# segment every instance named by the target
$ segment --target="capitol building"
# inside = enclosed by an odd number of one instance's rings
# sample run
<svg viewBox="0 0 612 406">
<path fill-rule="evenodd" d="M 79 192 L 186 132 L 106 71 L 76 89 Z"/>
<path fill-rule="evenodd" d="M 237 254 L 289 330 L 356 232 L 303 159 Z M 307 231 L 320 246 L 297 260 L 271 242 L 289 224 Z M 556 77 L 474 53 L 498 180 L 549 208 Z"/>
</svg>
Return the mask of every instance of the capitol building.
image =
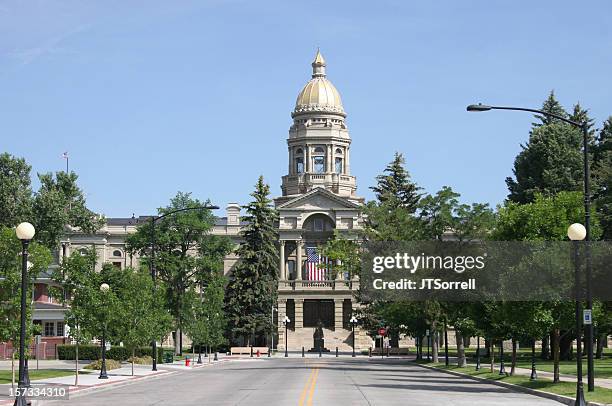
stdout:
<svg viewBox="0 0 612 406">
<path fill-rule="evenodd" d="M 333 267 L 315 277 L 308 270 L 309 257 L 314 247 L 320 247 L 336 232 L 348 238 L 355 238 L 363 226 L 362 207 L 365 200 L 358 196 L 356 179 L 351 173 L 351 140 L 346 121 L 347 116 L 339 92 L 327 77 L 325 60 L 318 51 L 312 64 L 312 76 L 299 93 L 291 115 L 292 120 L 287 141 L 287 173 L 282 178 L 281 195 L 273 199 L 279 214 L 279 275 L 277 312 L 271 311 L 278 323 L 278 335 L 275 339 L 275 349 L 285 350 L 285 329 L 282 322 L 286 315 L 290 320 L 287 341 L 289 350 L 310 349 L 313 345 L 313 333 L 318 324 L 322 324 L 326 349 L 345 351 L 351 350 L 353 337 L 349 320 L 358 306 L 354 294 L 359 287 L 359 280 L 333 271 Z M 94 248 L 98 255 L 97 267 L 110 263 L 122 269 L 139 265 L 139 258 L 126 252 L 125 241 L 127 236 L 135 232 L 139 223 L 148 220 L 149 216 L 135 217 L 129 218 L 107 218 L 106 224 L 94 235 L 86 235 L 74 230 L 64 235 L 58 254 L 59 258 L 80 250 Z M 48 285 L 51 281 L 42 277 L 36 280 L 34 322 L 41 325 L 47 356 L 52 356 L 56 344 L 68 341 L 63 315 L 65 309 L 49 295 Z M 229 203 L 224 217 L 217 217 L 211 234 L 230 237 L 235 244 L 240 244 L 241 219 L 240 204 Z M 357 351 L 372 346 L 372 340 L 357 326 L 355 341 Z M 238 258 L 232 253 L 224 259 L 224 273 L 230 277 Z M 173 334 L 163 344 L 173 344 Z"/>
</svg>

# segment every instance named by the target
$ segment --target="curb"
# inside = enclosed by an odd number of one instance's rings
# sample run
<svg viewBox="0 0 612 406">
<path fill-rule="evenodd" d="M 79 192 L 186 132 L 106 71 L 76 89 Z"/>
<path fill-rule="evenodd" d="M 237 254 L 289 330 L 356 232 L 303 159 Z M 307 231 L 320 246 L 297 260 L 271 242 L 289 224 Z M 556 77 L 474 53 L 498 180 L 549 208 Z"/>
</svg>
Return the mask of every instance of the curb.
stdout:
<svg viewBox="0 0 612 406">
<path fill-rule="evenodd" d="M 144 375 L 131 377 L 120 381 L 112 382 L 107 382 L 91 385 L 84 385 L 77 387 L 73 385 L 69 385 L 69 397 L 73 396 L 78 397 L 85 394 L 99 390 L 104 390 L 126 386 L 135 383 L 148 379 L 156 379 L 177 373 L 179 371 L 167 371 L 158 372 L 154 374 Z M 14 403 L 14 399 L 0 400 L 0 405 L 11 405 Z M 32 382 L 36 384 L 36 381 Z"/>
<path fill-rule="evenodd" d="M 155 379 L 159 378 L 176 373 L 176 371 L 165 371 L 159 372 L 153 374 L 137 376 L 115 382 L 110 382 L 84 386 L 80 388 L 71 389 L 75 386 L 70 386 L 71 390 L 71 395 L 79 395 L 102 389 L 125 386 L 134 383 L 142 381 L 148 379 Z"/>
<path fill-rule="evenodd" d="M 575 403 L 575 399 L 565 396 L 529 388 L 514 384 L 498 381 L 488 379 L 461 373 L 460 372 L 452 371 L 416 363 L 412 364 L 431 370 L 438 371 L 459 377 L 468 378 L 477 381 L 495 385 L 516 391 L 541 397 L 556 401 L 569 406 L 573 406 Z M 606 404 L 587 401 L 587 406 L 608 406 L 611 404 Z"/>
</svg>

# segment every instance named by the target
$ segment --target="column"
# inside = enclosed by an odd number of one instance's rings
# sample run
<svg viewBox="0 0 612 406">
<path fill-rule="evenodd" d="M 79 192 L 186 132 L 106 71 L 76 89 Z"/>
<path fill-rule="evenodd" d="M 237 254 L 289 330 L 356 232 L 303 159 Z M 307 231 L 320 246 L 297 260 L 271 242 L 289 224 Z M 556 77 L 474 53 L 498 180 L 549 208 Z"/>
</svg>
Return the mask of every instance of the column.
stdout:
<svg viewBox="0 0 612 406">
<path fill-rule="evenodd" d="M 281 280 L 285 280 L 287 279 L 286 275 L 285 254 L 285 241 L 281 239 L 280 244 L 280 248 L 279 269 L 279 276 Z"/>
<path fill-rule="evenodd" d="M 303 328 L 303 305 L 304 299 L 300 299 L 296 298 L 294 299 L 295 307 L 295 327 L 296 331 Z"/>
<path fill-rule="evenodd" d="M 326 156 L 326 171 L 327 173 L 331 173 L 333 172 L 332 161 L 332 151 L 333 145 L 329 144 L 327 145 Z"/>
<path fill-rule="evenodd" d="M 302 241 L 297 239 L 296 244 L 297 257 L 296 264 L 296 279 L 294 280 L 298 280 L 298 281 L 302 279 Z"/>
<path fill-rule="evenodd" d="M 286 299 L 281 299 L 279 298 L 277 303 L 278 307 L 278 337 L 277 350 L 284 350 L 285 346 L 285 328 L 283 324 L 284 317 L 286 316 Z"/>
<path fill-rule="evenodd" d="M 304 150 L 305 168 L 305 172 L 307 172 L 307 173 L 311 172 L 311 163 L 310 147 L 307 143 L 305 146 L 304 144 Z"/>
<path fill-rule="evenodd" d="M 294 153 L 293 147 L 289 147 L 288 150 L 289 161 L 288 166 L 288 175 L 293 175 L 294 165 L 294 160 L 293 151 Z"/>
<path fill-rule="evenodd" d="M 336 273 L 335 278 L 336 280 L 341 281 L 344 279 L 343 271 L 339 270 L 340 260 L 337 260 L 335 266 L 336 264 L 335 273 Z"/>
<path fill-rule="evenodd" d="M 344 173 L 345 175 L 349 175 L 350 173 L 350 164 L 349 159 L 350 155 L 349 148 L 348 145 L 345 149 L 345 158 Z"/>
<path fill-rule="evenodd" d="M 343 304 L 344 300 L 342 299 L 334 299 L 334 308 L 335 330 L 338 331 L 342 329 L 343 327 Z"/>
</svg>

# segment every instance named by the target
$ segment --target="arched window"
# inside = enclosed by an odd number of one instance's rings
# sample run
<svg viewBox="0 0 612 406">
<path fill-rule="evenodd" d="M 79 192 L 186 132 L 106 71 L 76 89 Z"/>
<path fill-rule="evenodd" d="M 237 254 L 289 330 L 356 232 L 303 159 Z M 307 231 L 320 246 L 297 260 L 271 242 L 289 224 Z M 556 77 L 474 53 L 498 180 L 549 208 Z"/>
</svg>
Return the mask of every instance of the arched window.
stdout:
<svg viewBox="0 0 612 406">
<path fill-rule="evenodd" d="M 334 225 L 330 218 L 328 216 L 321 214 L 314 214 L 306 219 L 303 226 L 303 230 L 314 232 L 326 232 L 333 231 Z"/>
<path fill-rule="evenodd" d="M 340 148 L 336 148 L 335 153 L 339 155 L 342 155 L 343 154 L 343 150 Z"/>
<path fill-rule="evenodd" d="M 114 250 L 113 252 L 113 256 L 116 257 L 122 257 L 122 252 L 119 250 Z"/>
<path fill-rule="evenodd" d="M 325 173 L 325 164 L 326 166 L 325 157 L 325 150 L 323 147 L 319 146 L 314 149 L 312 161 L 314 174 L 315 173 Z"/>
</svg>

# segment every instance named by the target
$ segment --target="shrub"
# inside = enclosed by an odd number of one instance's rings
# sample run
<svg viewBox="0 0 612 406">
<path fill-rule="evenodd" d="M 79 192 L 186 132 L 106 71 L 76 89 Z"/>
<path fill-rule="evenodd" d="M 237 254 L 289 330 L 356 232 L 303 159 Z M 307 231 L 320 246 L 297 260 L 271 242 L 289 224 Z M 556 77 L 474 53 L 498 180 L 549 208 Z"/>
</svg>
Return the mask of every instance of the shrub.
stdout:
<svg viewBox="0 0 612 406">
<path fill-rule="evenodd" d="M 147 365 L 152 365 L 152 357 L 150 356 L 145 356 L 143 357 L 133 357 L 134 364 Z M 131 357 L 126 361 L 131 362 L 132 362 L 132 357 Z"/>
<path fill-rule="evenodd" d="M 121 368 L 121 362 L 116 360 L 111 359 L 107 359 L 106 362 L 106 368 L 107 370 L 111 370 Z M 92 362 L 84 367 L 86 369 L 96 370 L 100 370 L 101 368 L 102 360 L 97 360 Z"/>
<path fill-rule="evenodd" d="M 79 345 L 79 359 L 84 360 L 97 360 L 101 358 L 101 347 L 97 345 Z M 124 347 L 117 346 L 112 347 L 106 353 L 107 359 L 112 359 L 122 361 L 126 361 L 131 355 L 131 351 Z M 57 345 L 58 357 L 61 360 L 75 360 L 75 345 Z M 141 347 L 135 349 L 135 356 L 140 357 L 152 357 L 151 347 Z M 158 348 L 158 361 L 162 360 L 163 350 L 160 345 Z"/>
<path fill-rule="evenodd" d="M 79 359 L 84 360 L 96 360 L 101 358 L 101 347 L 96 345 L 79 345 Z M 75 345 L 58 345 L 57 348 L 58 358 L 61 360 L 75 360 Z"/>
</svg>

